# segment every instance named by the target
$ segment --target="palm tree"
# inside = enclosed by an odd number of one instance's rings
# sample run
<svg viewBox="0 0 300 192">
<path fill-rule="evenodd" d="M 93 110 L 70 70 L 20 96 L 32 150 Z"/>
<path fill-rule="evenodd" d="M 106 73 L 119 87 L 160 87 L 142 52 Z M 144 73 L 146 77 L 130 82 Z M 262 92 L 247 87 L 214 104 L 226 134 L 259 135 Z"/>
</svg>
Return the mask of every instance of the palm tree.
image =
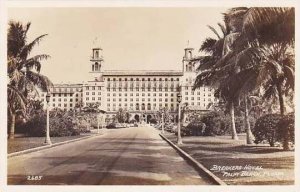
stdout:
<svg viewBox="0 0 300 192">
<path fill-rule="evenodd" d="M 51 56 L 45 54 L 37 55 L 30 57 L 30 54 L 34 46 L 38 44 L 46 35 L 42 35 L 38 37 L 28 44 L 27 39 L 27 33 L 30 27 L 30 23 L 26 24 L 25 26 L 18 22 L 11 21 L 9 22 L 7 50 L 8 64 L 7 68 L 8 80 L 7 90 L 8 96 L 8 113 L 9 135 L 9 139 L 14 138 L 15 124 L 16 115 L 25 115 L 26 111 L 28 97 L 33 93 L 38 94 L 37 87 L 41 88 L 44 91 L 48 91 L 50 86 L 53 84 L 51 82 L 47 77 L 40 74 L 41 64 L 40 62 L 45 59 L 47 59 Z"/>
<path fill-rule="evenodd" d="M 249 78 L 241 88 L 242 92 L 245 94 L 258 89 L 262 87 L 263 93 L 263 99 L 269 99 L 276 98 L 279 100 L 280 110 L 280 114 L 283 116 L 285 112 L 284 96 L 293 97 L 294 85 L 294 73 L 295 69 L 294 52 L 294 25 L 295 17 L 294 8 L 236 8 L 230 10 L 226 17 L 229 23 L 239 23 L 239 27 L 238 36 L 233 43 L 233 51 L 228 55 L 226 59 L 222 58 L 221 65 L 233 68 L 244 73 L 248 71 Z M 286 148 L 288 143 L 284 140 L 284 148 Z M 236 15 L 240 16 L 236 19 Z"/>
<path fill-rule="evenodd" d="M 217 35 L 218 39 L 207 38 L 202 44 L 199 51 L 205 52 L 207 55 L 201 57 L 197 59 L 200 63 L 200 64 L 197 70 L 200 72 L 195 81 L 194 85 L 194 89 L 203 86 L 207 85 L 216 88 L 215 96 L 216 96 L 227 102 L 229 109 L 231 117 L 232 140 L 233 139 L 237 140 L 238 138 L 235 126 L 235 121 L 234 104 L 237 99 L 234 88 L 235 81 L 231 78 L 234 72 L 227 70 L 220 70 L 222 69 L 226 69 L 219 65 L 219 60 L 228 54 L 229 49 L 224 50 L 229 47 L 229 43 L 233 37 L 230 33 L 230 29 L 228 28 L 228 24 L 225 26 L 219 23 L 219 27 L 220 27 L 223 34 L 221 37 L 213 27 L 209 26 L 210 29 Z"/>
</svg>

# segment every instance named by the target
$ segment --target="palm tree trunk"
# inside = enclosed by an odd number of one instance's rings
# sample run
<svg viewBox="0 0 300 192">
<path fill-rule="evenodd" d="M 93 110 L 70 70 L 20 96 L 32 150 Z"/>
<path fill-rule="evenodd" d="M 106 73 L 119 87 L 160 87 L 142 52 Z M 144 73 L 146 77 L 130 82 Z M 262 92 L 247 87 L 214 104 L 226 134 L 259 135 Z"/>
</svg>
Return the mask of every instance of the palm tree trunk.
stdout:
<svg viewBox="0 0 300 192">
<path fill-rule="evenodd" d="M 280 112 L 281 116 L 284 116 L 285 114 L 285 107 L 284 100 L 281 87 L 280 83 L 278 83 L 277 86 L 278 95 L 280 108 Z"/>
<path fill-rule="evenodd" d="M 232 139 L 234 140 L 238 140 L 238 138 L 235 125 L 235 121 L 234 106 L 234 102 L 231 101 L 230 104 L 229 108 L 230 107 L 231 122 L 232 132 Z"/>
<path fill-rule="evenodd" d="M 244 99 L 245 105 L 245 109 L 244 113 L 246 133 L 247 137 L 246 136 L 247 140 L 247 144 L 253 144 L 254 138 L 254 137 L 251 130 L 249 119 L 249 115 L 248 106 L 247 97 L 245 94 Z"/>
<path fill-rule="evenodd" d="M 15 129 L 15 120 L 16 116 L 13 112 L 11 115 L 10 123 L 11 121 L 10 125 L 8 139 L 14 139 Z"/>
<path fill-rule="evenodd" d="M 280 108 L 280 113 L 282 117 L 282 119 L 285 114 L 285 107 L 283 95 L 280 83 L 278 83 L 277 86 L 278 95 Z M 283 138 L 283 150 L 287 151 L 290 150 L 289 141 L 289 134 L 287 129 L 286 131 Z M 288 129 L 288 127 L 285 128 Z"/>
</svg>

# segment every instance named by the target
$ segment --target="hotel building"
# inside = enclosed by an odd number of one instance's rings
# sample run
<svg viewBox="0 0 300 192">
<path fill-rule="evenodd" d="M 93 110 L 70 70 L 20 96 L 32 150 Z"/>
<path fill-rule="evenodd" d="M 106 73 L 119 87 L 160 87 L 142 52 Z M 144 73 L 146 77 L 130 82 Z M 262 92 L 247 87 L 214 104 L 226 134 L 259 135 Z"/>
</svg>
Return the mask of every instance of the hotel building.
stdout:
<svg viewBox="0 0 300 192">
<path fill-rule="evenodd" d="M 85 106 L 89 103 L 98 103 L 101 109 L 106 111 L 106 117 L 108 120 L 113 118 L 116 113 L 120 108 L 125 109 L 131 114 L 131 119 L 135 119 L 139 122 L 143 121 L 147 122 L 157 114 L 160 109 L 165 108 L 169 110 L 173 120 L 177 119 L 177 108 L 178 110 L 177 94 L 180 92 L 182 96 L 182 103 L 187 103 L 190 110 L 208 110 L 209 106 L 216 101 L 212 89 L 208 87 L 202 87 L 193 91 L 193 83 L 196 77 L 196 70 L 200 63 L 195 61 L 193 55 L 193 48 L 185 48 L 182 63 L 182 70 L 178 71 L 139 71 L 133 70 L 129 71 L 113 70 L 104 70 L 104 61 L 101 48 L 93 48 L 90 60 L 90 80 L 80 84 L 56 84 L 51 90 L 51 99 L 49 104 L 51 108 L 59 108 L 67 110 L 74 109 L 75 106 Z M 45 97 L 46 93 L 41 93 L 42 99 L 45 106 Z"/>
</svg>

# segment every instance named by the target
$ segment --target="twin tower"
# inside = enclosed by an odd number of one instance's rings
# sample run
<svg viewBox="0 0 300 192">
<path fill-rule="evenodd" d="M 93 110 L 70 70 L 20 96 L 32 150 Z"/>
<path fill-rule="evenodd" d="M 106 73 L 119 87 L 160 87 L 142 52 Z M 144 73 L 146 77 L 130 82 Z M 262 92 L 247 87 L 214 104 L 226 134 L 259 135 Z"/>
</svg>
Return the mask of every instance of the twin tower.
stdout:
<svg viewBox="0 0 300 192">
<path fill-rule="evenodd" d="M 92 55 L 90 58 L 90 67 L 91 65 L 90 71 L 93 75 L 93 77 L 97 79 L 97 77 L 101 76 L 104 71 L 103 68 L 104 61 L 102 53 L 104 53 L 103 52 L 102 48 L 98 47 L 92 49 Z M 184 55 L 182 61 L 182 71 L 185 73 L 193 72 L 194 74 L 196 71 L 197 65 L 198 65 L 194 57 L 193 56 L 193 48 L 188 47 L 184 49 Z"/>
</svg>

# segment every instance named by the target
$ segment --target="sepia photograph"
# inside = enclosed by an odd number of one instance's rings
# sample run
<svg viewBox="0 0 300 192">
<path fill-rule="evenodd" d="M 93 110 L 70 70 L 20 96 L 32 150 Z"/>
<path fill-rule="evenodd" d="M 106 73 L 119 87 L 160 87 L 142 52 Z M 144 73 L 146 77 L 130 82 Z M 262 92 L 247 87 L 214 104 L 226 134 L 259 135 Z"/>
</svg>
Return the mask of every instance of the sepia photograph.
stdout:
<svg viewBox="0 0 300 192">
<path fill-rule="evenodd" d="M 224 6 L 216 7 L 54 7 L 8 7 L 5 27 L 7 42 L 7 109 L 2 109 L 7 115 L 7 154 L 3 154 L 7 160 L 7 185 L 106 185 L 174 185 L 195 186 L 258 185 L 291 186 L 295 185 L 295 15 L 295 7 L 283 6 L 270 7 Z"/>
</svg>

